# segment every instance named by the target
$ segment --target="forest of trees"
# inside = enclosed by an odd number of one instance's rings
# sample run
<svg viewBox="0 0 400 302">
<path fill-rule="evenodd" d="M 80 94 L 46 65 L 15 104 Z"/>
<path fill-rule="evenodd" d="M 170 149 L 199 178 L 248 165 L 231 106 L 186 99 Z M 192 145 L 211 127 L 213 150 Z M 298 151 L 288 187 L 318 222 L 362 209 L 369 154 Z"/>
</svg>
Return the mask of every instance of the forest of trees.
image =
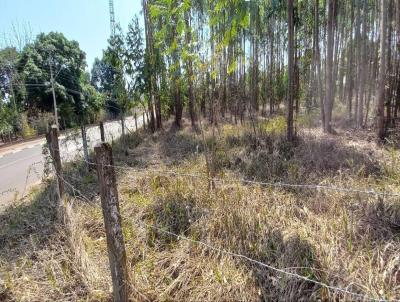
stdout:
<svg viewBox="0 0 400 302">
<path fill-rule="evenodd" d="M 265 0 L 142 0 L 143 31 L 137 16 L 133 18 L 126 32 L 118 25 L 102 58 L 95 60 L 89 75 L 84 54 L 77 42 L 67 40 L 61 33 L 41 34 L 21 48 L 9 47 L 0 50 L 0 134 L 4 137 L 11 133 L 20 133 L 32 119 L 54 112 L 50 73 L 55 73 L 55 88 L 61 127 L 65 128 L 96 121 L 107 111 L 110 116 L 124 118 L 135 107 L 144 109 L 152 132 L 162 127 L 162 121 L 173 115 L 176 126 L 181 127 L 183 112 L 188 111 L 192 125 L 195 129 L 200 115 L 217 124 L 219 117 L 230 116 L 235 123 L 248 118 L 265 117 L 275 114 L 285 114 L 287 119 L 287 136 L 290 141 L 296 137 L 298 114 L 318 111 L 323 130 L 328 133 L 335 133 L 333 111 L 338 110 L 349 127 L 360 128 L 373 126 L 380 141 L 397 125 L 400 106 L 400 2 L 395 0 L 342 1 L 332 0 L 289 0 L 285 1 Z"/>
</svg>

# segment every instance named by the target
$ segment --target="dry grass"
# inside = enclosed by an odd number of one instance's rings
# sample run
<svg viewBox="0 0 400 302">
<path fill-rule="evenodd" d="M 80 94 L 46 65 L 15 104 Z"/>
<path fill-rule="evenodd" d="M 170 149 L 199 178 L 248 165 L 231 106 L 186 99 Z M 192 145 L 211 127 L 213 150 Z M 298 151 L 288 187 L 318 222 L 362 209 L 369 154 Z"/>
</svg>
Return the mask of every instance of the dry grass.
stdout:
<svg viewBox="0 0 400 302">
<path fill-rule="evenodd" d="M 400 299 L 400 207 L 398 198 L 379 199 L 374 196 L 302 189 L 269 188 L 232 182 L 216 183 L 216 188 L 210 192 L 208 180 L 146 171 L 138 172 L 117 168 L 123 228 L 132 283 L 132 301 L 354 301 L 353 297 L 333 292 L 309 282 L 279 274 L 267 269 L 174 237 L 147 227 L 143 223 L 225 249 L 319 281 L 377 298 Z M 92 201 L 71 198 L 72 206 L 68 206 L 67 227 L 61 227 L 54 217 L 54 209 L 48 208 L 51 192 L 47 191 L 27 200 L 10 215 L 0 217 L 0 221 L 5 227 L 0 232 L 0 275 L 4 281 L 0 288 L 0 300 L 13 301 L 109 301 L 111 297 L 105 237 L 94 172 L 87 173 L 79 164 L 68 167 L 67 178 Z M 296 183 L 316 183 L 348 187 L 398 191 L 400 179 L 397 151 L 378 147 L 363 136 L 345 133 L 330 138 L 315 130 L 304 131 L 295 146 L 288 144 L 282 137 L 282 123 L 275 121 L 266 125 L 260 124 L 255 138 L 251 127 L 224 125 L 218 129 L 216 137 L 206 139 L 214 151 L 213 161 L 217 174 L 228 181 L 243 177 L 263 180 Z M 114 146 L 116 163 L 135 167 L 205 174 L 204 146 L 201 136 L 186 128 L 180 132 L 173 129 L 152 136 L 141 131 L 130 138 L 127 150 Z M 207 136 L 212 132 L 206 126 Z"/>
</svg>

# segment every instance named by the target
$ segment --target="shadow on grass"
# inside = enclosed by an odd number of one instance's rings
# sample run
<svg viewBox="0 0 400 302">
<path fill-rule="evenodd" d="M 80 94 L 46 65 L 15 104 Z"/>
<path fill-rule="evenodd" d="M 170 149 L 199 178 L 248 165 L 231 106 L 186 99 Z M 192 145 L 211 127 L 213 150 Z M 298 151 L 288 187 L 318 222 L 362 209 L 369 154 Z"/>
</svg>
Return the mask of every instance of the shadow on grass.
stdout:
<svg viewBox="0 0 400 302">
<path fill-rule="evenodd" d="M 297 234 L 286 238 L 278 231 L 273 231 L 265 235 L 263 242 L 263 248 L 261 248 L 258 255 L 252 255 L 252 251 L 247 251 L 244 253 L 259 261 L 284 270 L 289 273 L 293 273 L 307 277 L 312 280 L 321 281 L 324 276 L 318 269 L 319 265 L 315 257 L 314 248 L 305 240 L 301 239 Z M 310 301 L 317 300 L 322 297 L 315 296 L 321 287 L 314 283 L 268 269 L 259 265 L 246 263 L 246 265 L 252 272 L 260 293 L 260 301 Z"/>
<path fill-rule="evenodd" d="M 378 161 L 366 152 L 362 152 L 353 147 L 343 145 L 334 140 L 329 140 L 310 137 L 305 136 L 298 141 L 296 145 L 290 145 L 284 138 L 280 137 L 273 139 L 269 137 L 265 137 L 261 148 L 254 150 L 247 150 L 245 156 L 241 154 L 232 160 L 237 168 L 249 178 L 255 179 L 259 181 L 277 181 L 295 183 L 309 183 L 311 181 L 317 182 L 324 179 L 342 174 L 347 176 L 370 177 L 370 176 L 379 177 L 383 173 Z"/>
<path fill-rule="evenodd" d="M 13 290 L 8 287 L 7 282 L 7 276 L 11 275 L 15 266 L 19 267 L 22 258 L 28 259 L 28 263 L 32 263 L 36 260 L 36 256 L 48 243 L 56 232 L 57 216 L 57 207 L 55 203 L 55 183 L 47 183 L 43 188 L 33 192 L 21 200 L 17 201 L 18 204 L 9 206 L 0 215 L 0 280 L 5 284 L 0 283 L 0 301 L 16 301 L 14 295 Z"/>
<path fill-rule="evenodd" d="M 187 196 L 177 193 L 172 193 L 165 196 L 154 204 L 147 207 L 143 218 L 165 231 L 206 242 L 216 248 L 239 254 L 266 264 L 322 282 L 326 276 L 318 269 L 320 265 L 317 260 L 313 246 L 306 240 L 295 234 L 285 235 L 265 221 L 249 220 L 243 208 L 237 207 L 229 201 L 230 211 L 221 205 L 217 208 L 204 209 L 195 196 Z M 260 265 L 248 261 L 242 258 L 231 257 L 232 264 L 238 268 L 244 268 L 254 283 L 256 295 L 252 292 L 248 297 L 240 296 L 241 301 L 317 301 L 320 287 L 311 282 L 281 274 Z M 176 249 L 177 238 L 158 230 L 150 229 L 147 235 L 147 244 L 151 247 L 156 247 L 161 253 L 165 249 Z M 209 263 L 225 262 L 227 255 L 194 243 L 193 248 L 199 249 L 199 253 L 204 257 L 209 257 Z M 242 293 L 240 289 L 228 286 L 213 297 L 225 301 L 236 301 Z M 192 276 L 193 271 L 183 269 L 187 266 L 182 265 L 182 269 L 173 268 L 176 273 L 175 280 L 181 279 L 183 274 L 186 278 L 196 278 L 200 276 Z M 171 292 L 169 299 L 174 300 L 175 293 Z M 212 278 L 208 282 L 219 282 Z M 168 262 L 168 264 L 173 266 L 176 264 Z M 213 288 L 213 284 L 209 284 L 209 288 Z M 168 271 L 168 266 L 162 269 Z M 182 260 L 182 264 L 186 261 Z"/>
<path fill-rule="evenodd" d="M 359 243 L 362 245 L 377 245 L 395 241 L 400 241 L 400 200 L 398 197 L 384 198 L 380 197 L 374 202 L 366 203 L 357 214 L 357 226 L 355 229 L 355 236 L 364 238 L 366 239 Z"/>
<path fill-rule="evenodd" d="M 165 163 L 174 165 L 182 163 L 183 160 L 188 159 L 195 155 L 203 150 L 203 143 L 200 138 L 191 129 L 190 132 L 185 132 L 175 126 L 171 126 L 169 130 L 165 131 L 160 137 L 160 150 L 164 158 Z"/>
<path fill-rule="evenodd" d="M 25 248 L 33 243 L 38 247 L 42 246 L 48 241 L 50 236 L 55 232 L 57 220 L 57 211 L 55 183 L 51 182 L 46 184 L 39 190 L 32 193 L 20 201 L 19 200 L 17 205 L 8 207 L 4 212 L 0 214 L 0 261 L 7 263 L 15 261 L 23 254 L 29 254 L 34 251 Z"/>
</svg>

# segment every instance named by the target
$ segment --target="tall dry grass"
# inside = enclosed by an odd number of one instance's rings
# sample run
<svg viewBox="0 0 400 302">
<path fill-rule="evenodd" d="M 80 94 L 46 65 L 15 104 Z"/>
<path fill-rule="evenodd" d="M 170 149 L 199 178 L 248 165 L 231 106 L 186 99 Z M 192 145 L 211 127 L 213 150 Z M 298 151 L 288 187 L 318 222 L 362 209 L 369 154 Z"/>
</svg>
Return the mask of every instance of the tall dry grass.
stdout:
<svg viewBox="0 0 400 302">
<path fill-rule="evenodd" d="M 131 296 L 133 301 L 353 301 L 354 297 L 293 277 L 281 274 L 223 253 L 166 234 L 146 225 L 204 242 L 227 251 L 238 253 L 281 269 L 321 282 L 373 297 L 390 300 L 400 299 L 399 227 L 400 223 L 399 198 L 378 198 L 373 195 L 307 189 L 275 188 L 258 185 L 245 185 L 234 180 L 243 177 L 263 181 L 297 183 L 314 183 L 351 188 L 372 188 L 376 190 L 398 190 L 399 180 L 398 151 L 382 149 L 362 140 L 352 141 L 342 136 L 326 137 L 318 131 L 310 130 L 302 133 L 296 144 L 288 144 L 282 137 L 282 124 L 279 120 L 259 124 L 255 138 L 252 126 L 221 125 L 215 137 L 205 125 L 206 142 L 214 148 L 205 148 L 203 138 L 189 129 L 168 131 L 152 136 L 142 131 L 131 138 L 132 146 L 120 152 L 116 145 L 116 165 L 128 165 L 134 169 L 117 169 L 123 228 L 132 283 Z M 16 237 L 17 244 L 26 239 L 25 250 L 30 249 L 38 252 L 17 254 L 10 243 L 2 250 L 0 271 L 6 277 L 0 297 L 7 301 L 109 301 L 111 297 L 106 245 L 101 209 L 96 190 L 96 179 L 93 171 L 86 174 L 77 164 L 70 167 L 66 176 L 91 202 L 71 193 L 68 208 L 70 220 L 65 228 L 56 222 L 51 223 L 51 231 L 37 232 L 43 241 L 39 250 L 32 248 L 30 236 Z M 163 172 L 169 170 L 206 175 L 205 150 L 210 150 L 216 175 L 226 181 L 217 183 L 212 191 L 207 179 L 184 176 L 173 176 Z M 6 226 L 0 238 L 8 242 L 14 237 L 13 226 L 18 234 L 22 221 L 28 221 L 26 225 L 45 214 L 40 206 L 38 212 L 21 220 L 5 220 Z M 6 258 L 6 253 L 16 255 L 14 259 Z"/>
</svg>

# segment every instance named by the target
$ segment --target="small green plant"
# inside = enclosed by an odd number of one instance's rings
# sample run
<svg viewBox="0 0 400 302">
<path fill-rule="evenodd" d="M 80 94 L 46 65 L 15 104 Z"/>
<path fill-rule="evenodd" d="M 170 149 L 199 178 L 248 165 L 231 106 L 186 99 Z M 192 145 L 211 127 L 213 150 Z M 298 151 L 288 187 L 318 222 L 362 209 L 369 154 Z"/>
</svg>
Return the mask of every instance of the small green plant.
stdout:
<svg viewBox="0 0 400 302">
<path fill-rule="evenodd" d="M 286 118 L 283 116 L 278 116 L 260 124 L 261 131 L 267 134 L 275 135 L 279 135 L 285 133 L 287 125 L 286 124 Z"/>
</svg>

